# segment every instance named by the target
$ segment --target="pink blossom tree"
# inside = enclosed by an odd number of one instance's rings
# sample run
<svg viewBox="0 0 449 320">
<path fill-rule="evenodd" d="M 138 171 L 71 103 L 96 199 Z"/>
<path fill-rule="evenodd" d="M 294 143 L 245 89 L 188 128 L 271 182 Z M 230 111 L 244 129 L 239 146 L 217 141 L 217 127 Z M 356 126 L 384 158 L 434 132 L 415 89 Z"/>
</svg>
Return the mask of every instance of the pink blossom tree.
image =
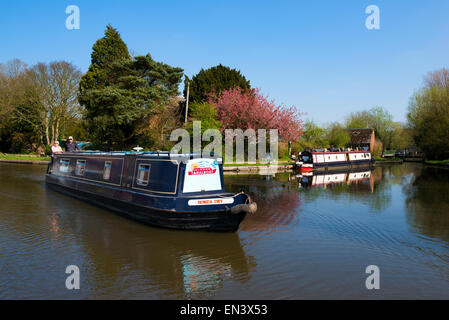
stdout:
<svg viewBox="0 0 449 320">
<path fill-rule="evenodd" d="M 252 89 L 244 91 L 240 87 L 235 87 L 228 90 L 224 90 L 219 95 L 213 94 L 209 95 L 209 102 L 215 105 L 217 109 L 217 116 L 222 124 L 222 129 L 253 129 L 257 132 L 258 129 L 278 129 L 279 137 L 287 141 L 298 141 L 302 133 L 302 125 L 301 114 L 295 106 L 286 107 L 282 105 L 278 105 L 267 97 L 262 95 L 259 89 Z"/>
</svg>

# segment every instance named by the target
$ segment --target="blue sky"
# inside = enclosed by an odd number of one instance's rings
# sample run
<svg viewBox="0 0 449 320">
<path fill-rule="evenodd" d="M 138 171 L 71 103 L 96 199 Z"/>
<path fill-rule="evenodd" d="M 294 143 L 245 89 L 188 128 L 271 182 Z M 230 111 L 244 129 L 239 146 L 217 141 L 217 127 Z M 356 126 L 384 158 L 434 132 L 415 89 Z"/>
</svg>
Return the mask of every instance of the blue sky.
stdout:
<svg viewBox="0 0 449 320">
<path fill-rule="evenodd" d="M 374 106 L 383 106 L 392 113 L 396 121 L 405 121 L 408 103 L 411 96 L 422 84 L 423 77 L 426 73 L 449 65 L 449 0 L 418 1 L 407 0 L 335 1 L 276 1 L 252 0 L 202 1 L 198 0 L 182 1 L 167 0 L 161 1 L 110 1 L 25 1 L 17 0 L 0 2 L 0 64 L 16 57 L 30 64 L 60 60 L 70 61 L 85 72 L 89 66 L 92 45 L 104 32 L 107 23 L 118 29 L 131 52 L 137 54 L 150 53 L 155 59 L 184 69 L 186 74 L 191 76 L 200 70 L 220 63 L 240 70 L 256 87 L 279 103 L 297 106 L 309 118 L 321 124 L 343 120 L 350 112 L 368 109 Z M 80 9 L 80 30 L 66 30 L 65 23 L 67 16 L 65 10 L 68 5 L 77 5 Z M 377 5 L 380 10 L 380 30 L 368 30 L 365 26 L 367 5 Z"/>
</svg>

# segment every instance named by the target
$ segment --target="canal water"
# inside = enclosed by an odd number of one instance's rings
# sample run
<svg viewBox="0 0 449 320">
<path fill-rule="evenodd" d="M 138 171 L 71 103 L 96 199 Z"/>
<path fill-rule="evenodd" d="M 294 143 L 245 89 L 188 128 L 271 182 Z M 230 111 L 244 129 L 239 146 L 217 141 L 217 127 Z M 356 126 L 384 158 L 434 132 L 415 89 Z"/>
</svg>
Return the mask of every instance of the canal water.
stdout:
<svg viewBox="0 0 449 320">
<path fill-rule="evenodd" d="M 348 299 L 449 298 L 449 170 L 424 167 L 419 164 L 407 163 L 401 165 L 379 166 L 374 170 L 341 175 L 299 176 L 289 173 L 270 175 L 225 175 L 226 189 L 236 192 L 243 188 L 257 201 L 259 209 L 257 213 L 246 218 L 237 233 L 218 233 L 177 231 L 155 228 L 132 221 L 102 209 L 47 189 L 44 183 L 45 166 L 30 165 L 0 164 L 0 299 Z M 66 268 L 75 264 L 80 270 L 80 290 L 66 290 Z M 380 289 L 367 290 L 365 282 L 367 278 L 366 268 L 372 264 L 379 268 Z"/>
</svg>

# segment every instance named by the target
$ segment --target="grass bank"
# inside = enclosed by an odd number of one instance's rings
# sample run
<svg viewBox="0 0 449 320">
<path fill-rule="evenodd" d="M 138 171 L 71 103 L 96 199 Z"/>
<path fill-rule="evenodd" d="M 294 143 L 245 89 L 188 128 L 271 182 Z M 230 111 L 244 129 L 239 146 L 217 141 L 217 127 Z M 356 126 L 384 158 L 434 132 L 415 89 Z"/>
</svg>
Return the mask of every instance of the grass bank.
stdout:
<svg viewBox="0 0 449 320">
<path fill-rule="evenodd" d="M 47 157 L 42 157 L 34 155 L 28 155 L 6 154 L 0 153 L 0 162 L 9 163 L 31 164 L 46 165 L 51 159 L 50 157 L 46 156 Z"/>
<path fill-rule="evenodd" d="M 224 163 L 223 166 L 226 167 L 236 167 L 253 166 L 267 166 L 271 165 L 268 163 L 250 163 L 244 162 L 246 163 Z M 294 164 L 294 162 L 290 161 L 278 161 L 276 164 L 280 165 L 289 164 Z M 273 166 L 275 163 L 272 163 Z"/>
<path fill-rule="evenodd" d="M 445 160 L 429 160 L 425 161 L 426 166 L 427 165 L 440 166 L 445 167 L 449 167 L 449 159 Z"/>
<path fill-rule="evenodd" d="M 402 163 L 403 161 L 403 159 L 398 157 L 384 158 L 378 157 L 374 157 L 375 161 L 381 163 Z"/>
<path fill-rule="evenodd" d="M 50 157 L 46 156 L 47 157 L 41 157 L 37 155 L 21 155 L 13 154 L 15 155 L 10 154 L 6 154 L 0 153 L 0 159 L 3 160 L 14 160 L 33 161 L 49 161 L 51 160 Z"/>
</svg>

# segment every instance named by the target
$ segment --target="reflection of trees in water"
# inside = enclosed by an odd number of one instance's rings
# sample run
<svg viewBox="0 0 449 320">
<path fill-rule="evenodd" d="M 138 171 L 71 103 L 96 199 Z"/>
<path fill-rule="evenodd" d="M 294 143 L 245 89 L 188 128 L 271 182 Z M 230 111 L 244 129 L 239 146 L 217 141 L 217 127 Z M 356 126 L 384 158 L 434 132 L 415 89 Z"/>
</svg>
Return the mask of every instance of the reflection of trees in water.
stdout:
<svg viewBox="0 0 449 320">
<path fill-rule="evenodd" d="M 420 233 L 424 234 L 431 237 L 436 237 L 449 242 L 449 170 L 438 168 L 423 167 L 418 169 L 415 168 L 415 174 L 412 180 L 403 185 L 403 190 L 407 197 L 406 202 L 407 209 L 406 213 L 407 221 L 411 226 L 418 229 Z"/>
<path fill-rule="evenodd" d="M 294 220 L 299 218 L 300 199 L 299 192 L 296 187 L 288 182 L 290 173 L 278 173 L 275 177 L 258 175 L 245 175 L 225 176 L 225 182 L 226 190 L 232 192 L 237 192 L 241 189 L 245 190 L 258 205 L 257 213 L 247 216 L 240 226 L 240 230 L 262 232 L 271 232 L 281 227 L 285 227 L 298 221 Z"/>
<path fill-rule="evenodd" d="M 420 171 L 422 166 L 420 164 L 416 163 L 405 163 L 401 164 L 395 165 L 390 165 L 387 167 L 379 167 L 382 168 L 387 172 L 386 177 L 389 181 L 390 184 L 402 184 L 404 183 L 404 179 L 408 179 L 409 176 L 414 174 Z"/>
<path fill-rule="evenodd" d="M 372 194 L 355 193 L 357 192 L 351 193 L 351 198 L 355 201 L 359 201 L 361 200 L 368 204 L 372 208 L 377 210 L 377 212 L 381 212 L 391 204 L 392 198 L 391 189 L 391 185 L 387 178 L 388 169 L 386 170 L 382 167 L 376 167 L 373 174 L 374 185 Z"/>
</svg>

